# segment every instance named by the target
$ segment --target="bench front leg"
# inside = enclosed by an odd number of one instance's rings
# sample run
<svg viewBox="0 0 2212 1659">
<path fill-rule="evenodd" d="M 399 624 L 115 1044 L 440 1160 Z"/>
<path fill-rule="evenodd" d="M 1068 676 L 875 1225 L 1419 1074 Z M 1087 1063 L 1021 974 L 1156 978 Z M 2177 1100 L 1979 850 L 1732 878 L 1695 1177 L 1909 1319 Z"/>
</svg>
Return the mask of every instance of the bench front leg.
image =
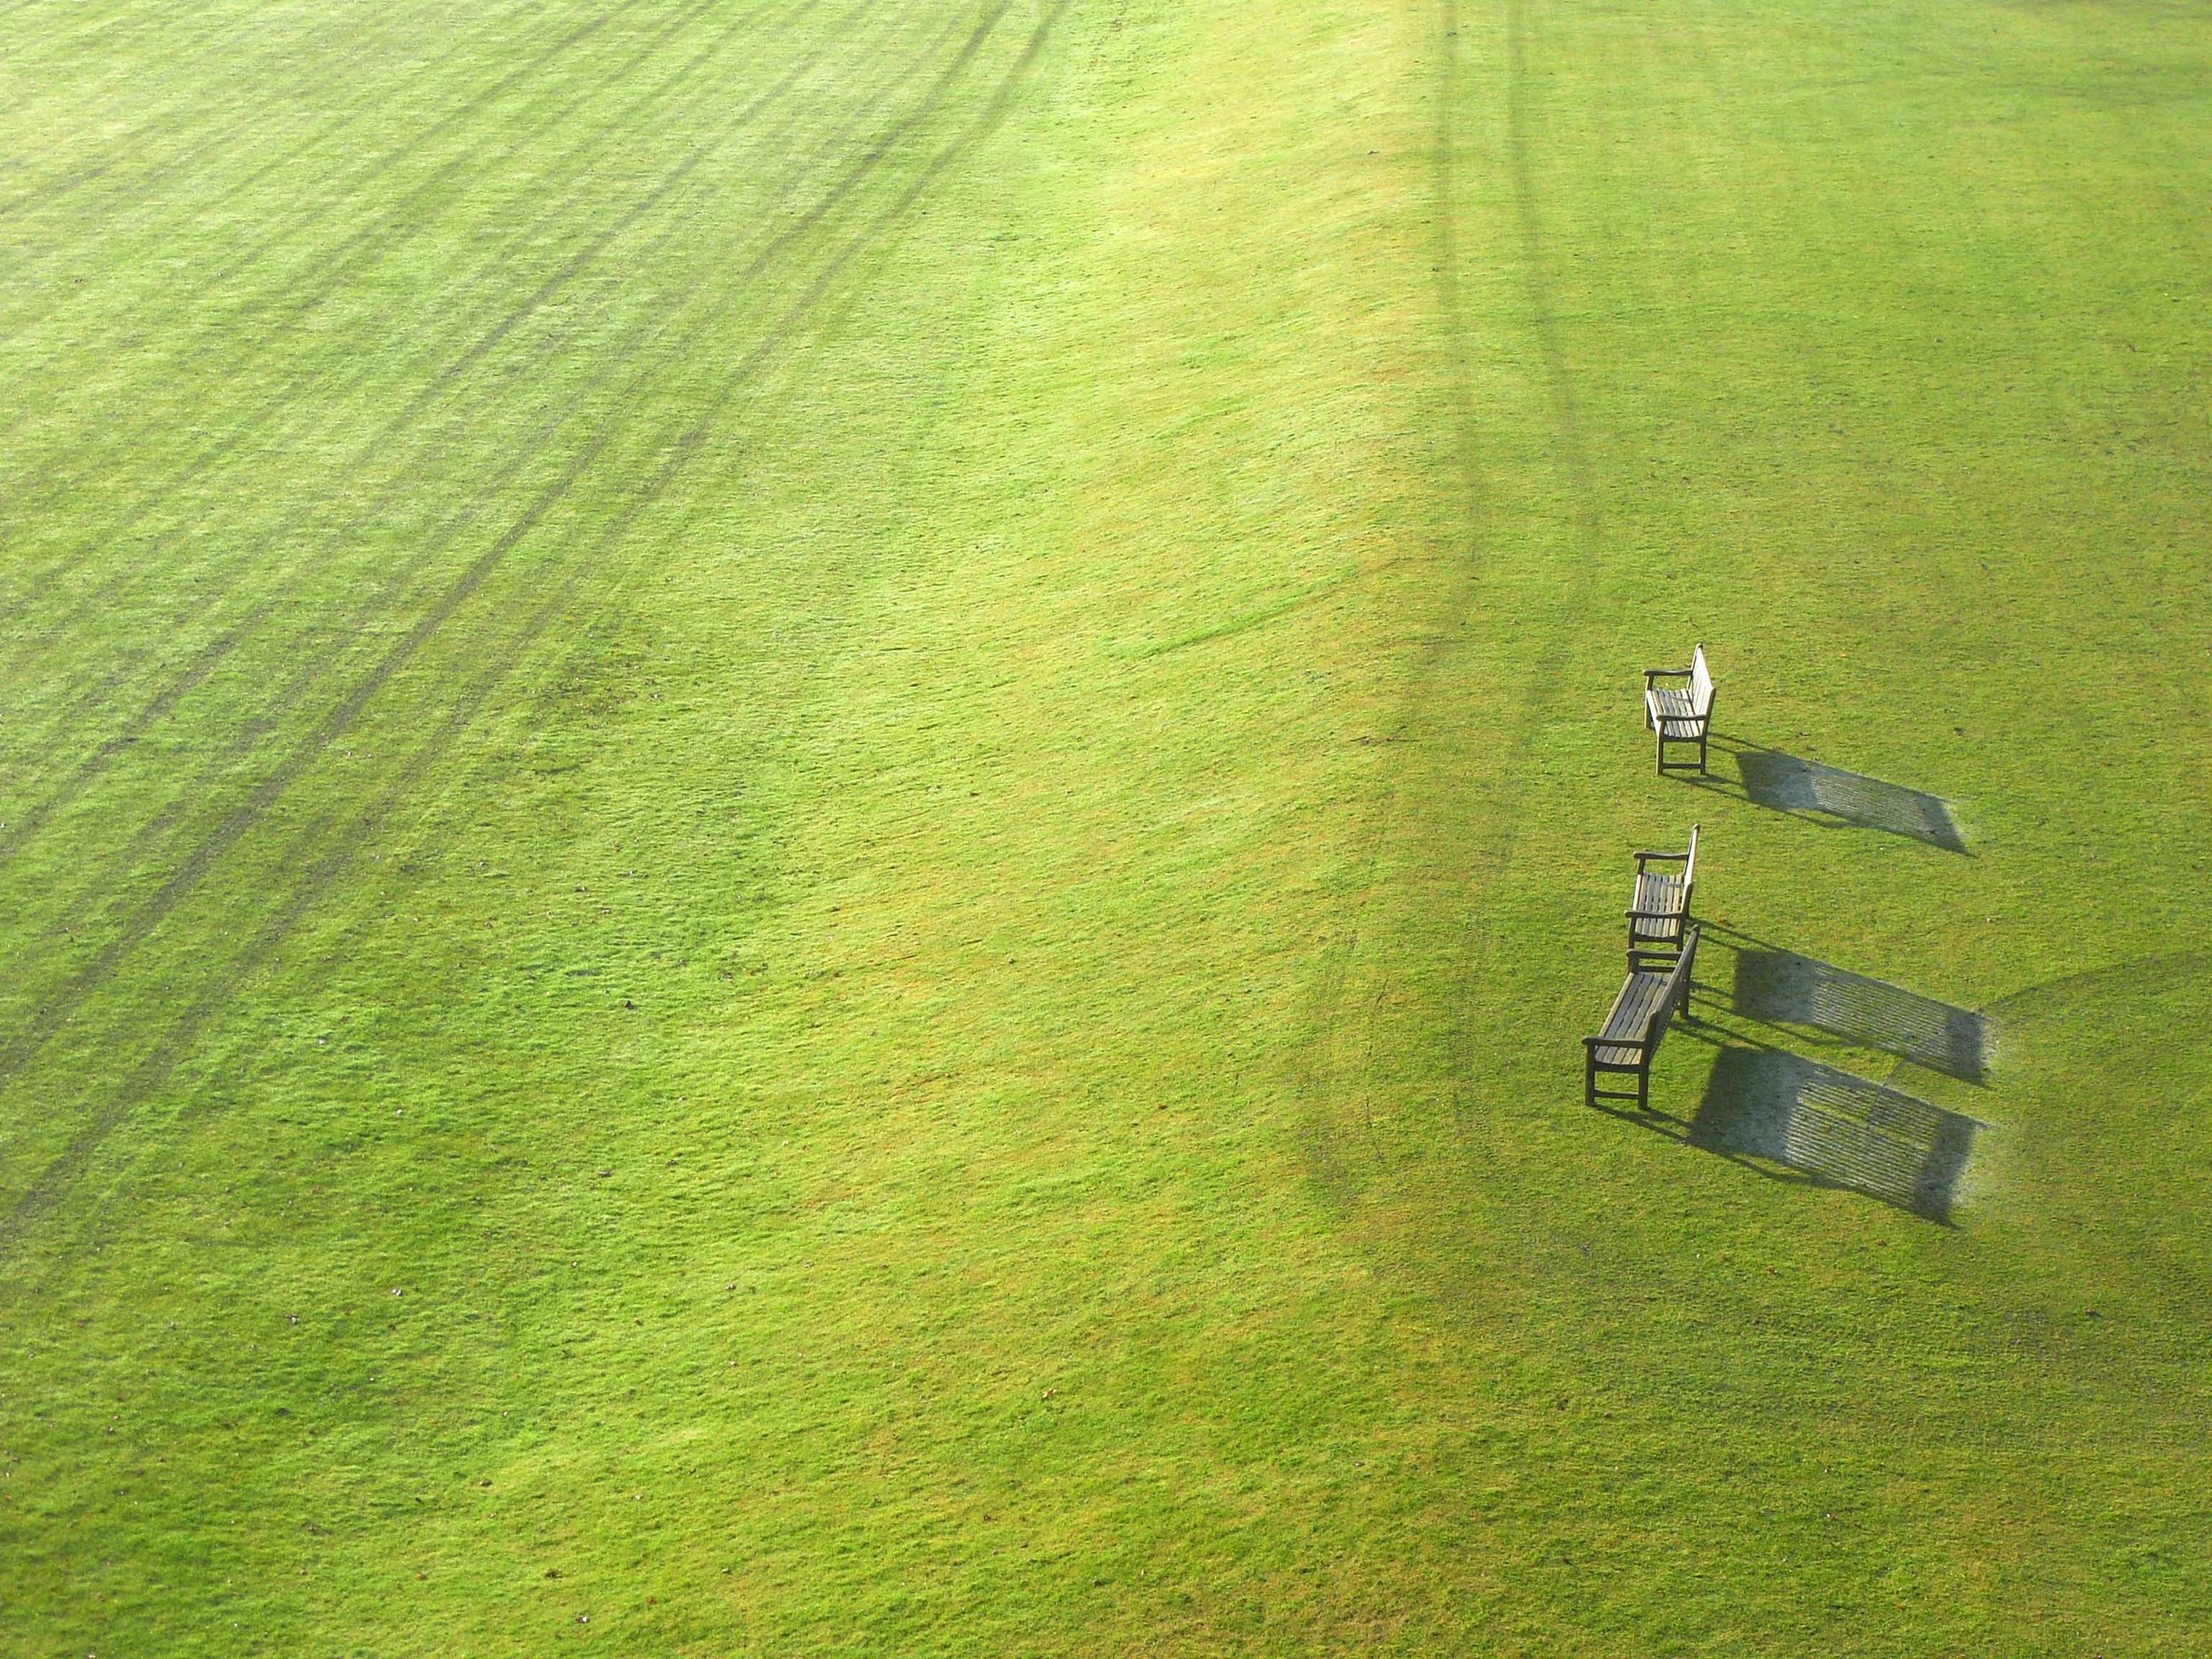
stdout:
<svg viewBox="0 0 2212 1659">
<path fill-rule="evenodd" d="M 1694 769 L 1701 775 L 1708 775 L 1707 751 L 1709 718 L 1696 723 L 1698 728 L 1694 735 L 1669 735 L 1663 723 L 1655 727 L 1657 742 L 1657 769 L 1661 775 L 1666 775 L 1670 771 L 1686 772 L 1694 770 L 1691 763 L 1678 763 L 1671 768 L 1665 757 L 1668 743 L 1681 745 L 1695 744 L 1699 752 Z M 1677 725 L 1693 724 L 1687 717 L 1682 717 L 1667 723 Z"/>
<path fill-rule="evenodd" d="M 1626 1091 L 1609 1091 L 1601 1095 L 1597 1084 L 1600 1075 L 1633 1073 L 1639 1078 L 1635 1097 L 1641 1107 L 1647 1100 L 1647 1079 L 1651 1055 L 1647 1045 L 1637 1040 L 1586 1037 L 1586 1106 L 1594 1110 L 1601 1098 L 1626 1100 L 1631 1097 Z M 1597 1051 L 1601 1048 L 1634 1050 L 1640 1057 L 1633 1063 L 1600 1061 Z"/>
</svg>

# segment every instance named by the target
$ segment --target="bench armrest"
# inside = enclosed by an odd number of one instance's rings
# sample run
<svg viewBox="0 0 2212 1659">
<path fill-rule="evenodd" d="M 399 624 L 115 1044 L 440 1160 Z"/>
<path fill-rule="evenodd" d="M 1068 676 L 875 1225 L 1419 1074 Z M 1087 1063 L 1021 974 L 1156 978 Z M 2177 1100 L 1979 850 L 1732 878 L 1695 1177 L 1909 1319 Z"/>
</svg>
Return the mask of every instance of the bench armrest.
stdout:
<svg viewBox="0 0 2212 1659">
<path fill-rule="evenodd" d="M 1631 1049 L 1641 1053 L 1649 1047 L 1646 1039 L 1634 1037 L 1611 1038 L 1586 1036 L 1583 1040 L 1586 1050 L 1594 1050 L 1599 1048 Z"/>
<path fill-rule="evenodd" d="M 1686 852 L 1679 854 L 1655 851 L 1640 850 L 1632 854 L 1639 873 L 1647 862 L 1661 862 L 1686 863 L 1691 855 Z"/>
<path fill-rule="evenodd" d="M 1648 691 L 1653 681 L 1662 678 L 1689 678 L 1694 671 L 1690 667 L 1678 668 L 1648 668 L 1643 671 Z"/>
</svg>

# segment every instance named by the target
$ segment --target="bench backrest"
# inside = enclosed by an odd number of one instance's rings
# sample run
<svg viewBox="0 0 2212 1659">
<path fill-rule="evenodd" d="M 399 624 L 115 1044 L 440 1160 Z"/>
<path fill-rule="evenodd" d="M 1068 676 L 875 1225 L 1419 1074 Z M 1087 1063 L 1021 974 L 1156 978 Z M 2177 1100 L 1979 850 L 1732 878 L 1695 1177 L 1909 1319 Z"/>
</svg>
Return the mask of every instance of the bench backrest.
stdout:
<svg viewBox="0 0 2212 1659">
<path fill-rule="evenodd" d="M 1692 710 L 1694 716 L 1701 718 L 1709 716 L 1714 700 L 1714 684 L 1701 642 L 1694 648 L 1690 673 L 1689 690 Z"/>
<path fill-rule="evenodd" d="M 1698 826 L 1693 825 L 1683 867 L 1682 877 L 1686 908 L 1691 891 L 1694 887 L 1700 830 Z"/>
<path fill-rule="evenodd" d="M 1647 1023 L 1643 1041 L 1647 1056 L 1655 1052 L 1672 1016 L 1686 1002 L 1701 929 L 1693 926 L 1685 928 L 1679 954 L 1669 973 L 1664 990 Z"/>
</svg>

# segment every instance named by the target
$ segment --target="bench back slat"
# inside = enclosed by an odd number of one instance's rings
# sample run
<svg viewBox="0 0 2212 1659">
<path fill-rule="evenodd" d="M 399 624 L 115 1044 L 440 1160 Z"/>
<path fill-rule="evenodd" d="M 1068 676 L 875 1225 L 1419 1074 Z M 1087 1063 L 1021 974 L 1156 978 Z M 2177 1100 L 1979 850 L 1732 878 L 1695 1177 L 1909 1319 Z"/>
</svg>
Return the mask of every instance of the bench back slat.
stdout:
<svg viewBox="0 0 2212 1659">
<path fill-rule="evenodd" d="M 1694 926 L 1685 928 L 1679 955 L 1670 972 L 1647 1037 L 1647 1052 L 1655 1053 L 1671 1018 L 1686 1002 L 1701 929 Z"/>
<path fill-rule="evenodd" d="M 1689 897 L 1694 887 L 1699 841 L 1700 826 L 1693 825 L 1682 872 L 1685 913 L 1687 911 Z"/>
<path fill-rule="evenodd" d="M 1695 718 L 1701 719 L 1709 718 L 1714 698 L 1714 684 L 1702 648 L 1701 642 L 1694 648 L 1690 676 L 1689 687 L 1692 710 Z"/>
</svg>

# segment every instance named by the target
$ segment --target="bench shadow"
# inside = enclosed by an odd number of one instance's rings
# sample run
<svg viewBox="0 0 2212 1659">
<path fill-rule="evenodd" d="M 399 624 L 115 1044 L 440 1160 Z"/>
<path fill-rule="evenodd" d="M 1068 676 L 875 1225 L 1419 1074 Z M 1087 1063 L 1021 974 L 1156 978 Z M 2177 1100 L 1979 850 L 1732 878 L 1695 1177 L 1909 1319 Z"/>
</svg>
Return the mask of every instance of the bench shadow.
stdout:
<svg viewBox="0 0 2212 1659">
<path fill-rule="evenodd" d="M 1681 1138 L 1701 1149 L 1786 1171 L 1786 1179 L 1855 1192 L 1947 1226 L 1980 1125 L 1977 1120 L 1777 1048 L 1723 1048 L 1701 1102 Z"/>
<path fill-rule="evenodd" d="M 1987 1079 L 1991 1027 L 1985 1017 L 1787 950 L 1745 945 L 1736 948 L 1732 1007 L 1738 1015 L 1761 1023 L 1812 1028 L 1863 1047 L 1876 1048 L 1962 1080 L 1982 1084 Z"/>
<path fill-rule="evenodd" d="M 1970 850 L 1948 803 L 1938 796 L 1767 748 L 1726 734 L 1715 733 L 1712 748 L 1735 759 L 1740 793 L 1755 804 L 1834 827 L 1863 827 L 1896 834 L 1949 851 L 1966 855 Z M 1724 780 L 1706 779 L 1701 785 L 1733 794 Z"/>
</svg>

